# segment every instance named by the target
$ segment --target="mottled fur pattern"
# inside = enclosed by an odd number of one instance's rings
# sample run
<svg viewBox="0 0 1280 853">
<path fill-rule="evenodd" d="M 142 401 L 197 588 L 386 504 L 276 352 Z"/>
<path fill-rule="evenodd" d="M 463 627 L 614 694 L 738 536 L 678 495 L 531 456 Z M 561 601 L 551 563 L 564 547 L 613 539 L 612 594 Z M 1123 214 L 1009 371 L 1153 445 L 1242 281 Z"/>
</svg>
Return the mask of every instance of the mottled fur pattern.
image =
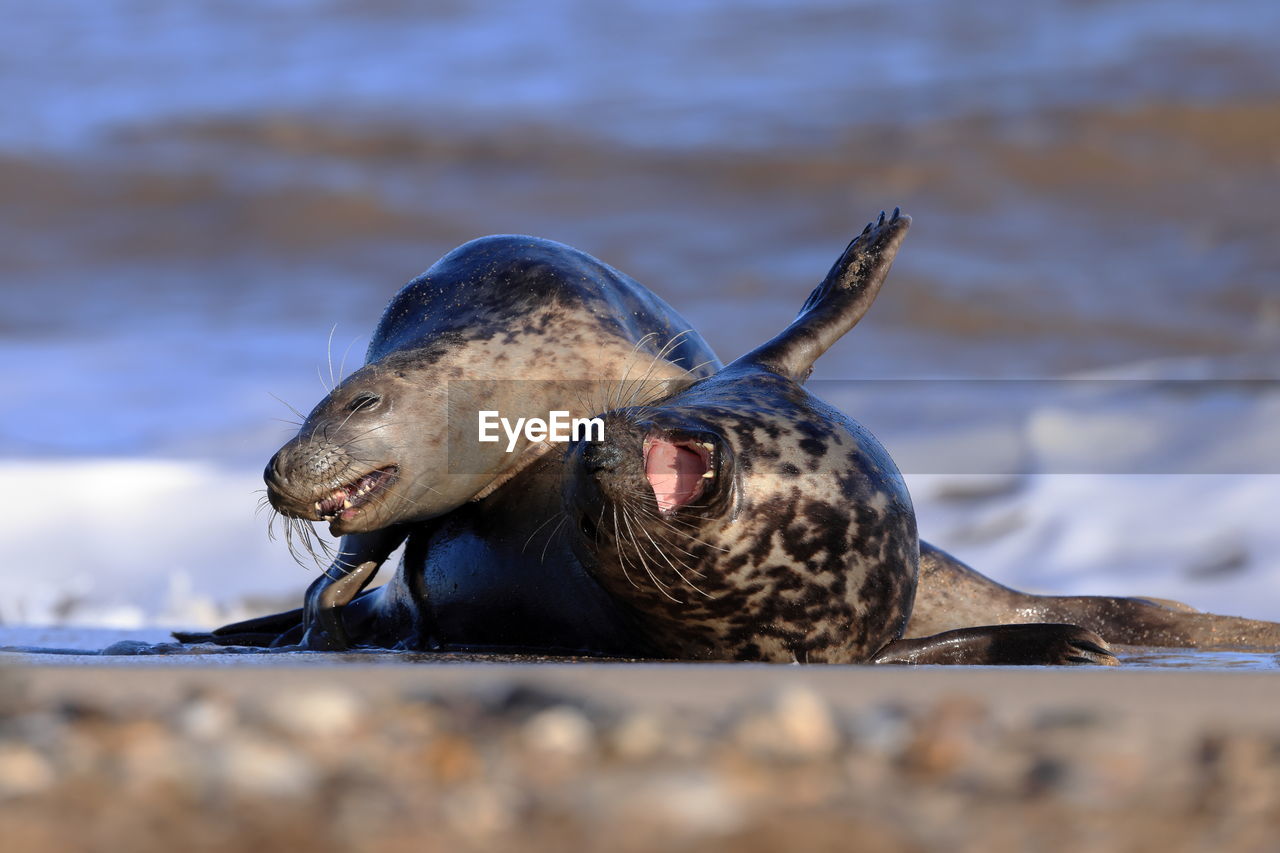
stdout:
<svg viewBox="0 0 1280 853">
<path fill-rule="evenodd" d="M 572 447 L 566 501 L 583 528 L 574 548 L 583 564 L 614 599 L 627 604 L 651 642 L 670 657 L 843 663 L 867 661 L 902 635 L 911 613 L 918 572 L 919 544 L 910 496 L 892 459 L 869 432 L 801 387 L 816 359 L 863 316 L 882 284 L 911 221 L 895 212 L 891 218 L 881 217 L 852 241 L 784 332 L 721 371 L 657 405 L 611 412 L 606 418 L 604 441 Z M 701 474 L 698 488 L 664 508 L 647 476 L 647 447 L 686 448 Z"/>
<path fill-rule="evenodd" d="M 620 410 L 606 416 L 605 442 L 572 447 L 566 499 L 585 531 L 577 540 L 581 559 L 612 597 L 627 604 L 659 652 L 672 658 L 820 662 L 863 662 L 904 632 L 916 585 L 918 546 L 914 516 L 907 489 L 887 453 L 867 431 L 790 380 L 746 364 L 730 368 L 655 406 Z M 641 448 L 646 435 L 711 443 L 714 475 L 696 502 L 665 513 L 659 509 L 644 474 Z"/>
</svg>

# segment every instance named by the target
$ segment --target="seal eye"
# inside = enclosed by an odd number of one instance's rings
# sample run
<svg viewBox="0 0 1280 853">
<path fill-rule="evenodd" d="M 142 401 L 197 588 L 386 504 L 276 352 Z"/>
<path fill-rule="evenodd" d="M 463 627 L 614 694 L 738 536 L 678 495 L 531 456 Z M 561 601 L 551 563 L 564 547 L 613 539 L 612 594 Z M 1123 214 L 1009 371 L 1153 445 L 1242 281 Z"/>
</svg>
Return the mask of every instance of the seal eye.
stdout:
<svg viewBox="0 0 1280 853">
<path fill-rule="evenodd" d="M 353 412 L 367 411 L 377 407 L 381 401 L 381 397 L 375 394 L 367 393 L 362 393 L 353 398 L 347 407 L 348 411 Z"/>
</svg>

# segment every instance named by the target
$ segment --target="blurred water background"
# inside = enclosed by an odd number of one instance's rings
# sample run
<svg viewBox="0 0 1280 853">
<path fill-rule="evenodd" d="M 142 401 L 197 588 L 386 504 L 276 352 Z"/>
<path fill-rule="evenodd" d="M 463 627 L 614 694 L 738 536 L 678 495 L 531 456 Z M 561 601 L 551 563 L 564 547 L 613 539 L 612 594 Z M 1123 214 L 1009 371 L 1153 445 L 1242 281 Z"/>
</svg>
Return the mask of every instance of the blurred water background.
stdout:
<svg viewBox="0 0 1280 853">
<path fill-rule="evenodd" d="M 676 305 L 727 361 L 782 327 L 868 214 L 900 204 L 916 222 L 887 287 L 865 322 L 820 362 L 814 388 L 874 430 L 906 470 L 926 536 L 1006 583 L 1053 593 L 1135 593 L 1186 599 L 1203 608 L 1280 620 L 1279 437 L 1280 263 L 1280 6 L 1269 0 L 1058 0 L 972 4 L 795 1 L 413 3 L 342 0 L 2 2 L 0 66 L 0 477 L 3 490 L 0 622 L 114 626 L 202 625 L 296 603 L 314 572 L 295 565 L 255 511 L 261 466 L 291 430 L 283 400 L 305 412 L 323 395 L 331 367 L 357 364 L 381 308 L 398 287 L 458 243 L 487 233 L 525 232 L 571 243 L 626 271 Z"/>
</svg>

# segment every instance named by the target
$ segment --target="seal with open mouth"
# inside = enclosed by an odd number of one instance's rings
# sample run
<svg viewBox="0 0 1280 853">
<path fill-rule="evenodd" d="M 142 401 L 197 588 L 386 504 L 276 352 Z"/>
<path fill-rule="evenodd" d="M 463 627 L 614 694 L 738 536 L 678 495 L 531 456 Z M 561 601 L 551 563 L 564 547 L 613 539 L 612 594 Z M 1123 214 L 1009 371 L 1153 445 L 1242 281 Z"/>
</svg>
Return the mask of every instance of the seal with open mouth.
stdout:
<svg viewBox="0 0 1280 853">
<path fill-rule="evenodd" d="M 226 635 L 243 642 L 287 638 L 313 649 L 338 649 L 352 644 L 340 612 L 369 582 L 381 563 L 405 540 L 420 579 L 428 530 L 454 531 L 473 523 L 518 533 L 526 522 L 489 512 L 492 502 L 461 520 L 439 521 L 530 470 L 551 445 L 521 437 L 514 444 L 477 442 L 477 411 L 495 409 L 510 418 L 543 416 L 555 409 L 585 415 L 604 403 L 583 389 L 603 377 L 624 381 L 629 396 L 686 384 L 720 367 L 709 347 L 669 305 L 630 278 L 576 249 L 534 237 L 496 236 L 472 241 L 449 253 L 392 298 L 370 342 L 365 363 L 330 392 L 307 417 L 296 436 L 272 457 L 264 473 L 271 508 L 291 520 L 328 523 L 330 533 L 343 536 L 334 564 L 308 589 L 303 610 L 304 632 L 276 630 L 284 621 L 257 623 Z M 522 608 L 531 621 L 522 629 L 513 617 L 497 635 L 511 641 L 554 640 L 557 624 L 591 622 L 576 597 L 557 605 L 576 585 L 542 563 L 525 568 L 517 580 L 543 588 L 538 607 Z M 500 579 L 489 578 L 479 590 L 473 580 L 477 566 L 502 554 L 475 554 L 433 593 L 433 606 L 478 617 L 487 599 L 501 609 L 505 591 Z M 411 605 L 409 617 L 380 620 L 384 640 L 392 623 L 409 632 L 418 621 Z M 395 643 L 417 643 L 397 635 Z"/>
<path fill-rule="evenodd" d="M 896 210 L 868 227 L 851 243 L 792 324 L 778 336 L 715 374 L 661 401 L 607 412 L 603 441 L 577 441 L 570 449 L 565 501 L 579 533 L 573 540 L 576 555 L 615 601 L 621 602 L 648 642 L 665 658 L 786 662 L 1115 663 L 1102 640 L 1087 630 L 1064 624 L 980 627 L 929 638 L 902 641 L 916 596 L 919 543 L 910 495 L 889 454 L 865 428 L 802 388 L 817 358 L 864 315 L 882 284 L 911 221 Z"/>
</svg>

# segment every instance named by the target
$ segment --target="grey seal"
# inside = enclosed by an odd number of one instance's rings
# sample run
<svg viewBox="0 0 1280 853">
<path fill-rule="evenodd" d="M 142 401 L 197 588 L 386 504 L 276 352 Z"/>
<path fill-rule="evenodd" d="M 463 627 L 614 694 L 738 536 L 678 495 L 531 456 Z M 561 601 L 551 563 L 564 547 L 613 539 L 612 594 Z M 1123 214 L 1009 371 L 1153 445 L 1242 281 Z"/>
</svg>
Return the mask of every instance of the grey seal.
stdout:
<svg viewBox="0 0 1280 853">
<path fill-rule="evenodd" d="M 457 249 L 393 300 L 370 347 L 370 362 L 315 409 L 298 437 L 268 465 L 267 480 L 278 509 L 301 518 L 327 518 L 345 536 L 335 565 L 310 589 L 303 609 L 182 637 L 191 641 L 337 648 L 352 644 L 414 649 L 502 649 L 676 658 L 911 663 L 1114 663 L 1102 637 L 1121 643 L 1280 648 L 1280 625 L 1195 612 L 1183 605 L 1144 599 L 1032 596 L 1003 587 L 918 538 L 909 496 L 889 455 L 864 428 L 801 388 L 817 357 L 855 324 L 874 300 L 911 220 L 894 211 L 855 238 L 785 332 L 724 369 L 672 310 L 631 280 L 572 249 L 528 238 L 492 238 Z M 567 404 L 583 371 L 566 377 L 561 359 L 578 359 L 589 341 L 593 376 L 624 374 L 637 366 L 661 381 L 662 392 L 605 411 L 605 439 L 577 443 L 565 454 L 527 446 L 516 460 L 480 456 L 480 469 L 403 496 L 403 467 L 364 446 L 380 430 L 403 434 L 422 420 L 422 446 L 385 456 L 421 461 L 413 477 L 445 477 L 440 392 L 414 386 L 460 380 L 495 381 L 523 370 L 513 351 L 539 359 L 543 387 L 511 398 L 529 412 Z M 339 446 L 361 462 L 315 488 L 317 434 L 326 454 Z M 407 538 L 405 559 L 386 587 L 356 595 L 392 549 Z M 313 487 L 294 500 L 284 492 L 301 470 Z M 605 299 L 584 295 L 578 280 L 604 281 Z M 510 281 L 536 282 L 509 304 Z"/>
<path fill-rule="evenodd" d="M 300 644 L 317 649 L 341 649 L 353 644 L 339 611 L 359 594 L 390 554 L 406 540 L 410 575 L 402 603 L 391 602 L 380 623 L 400 644 L 417 644 L 405 635 L 418 623 L 424 576 L 432 573 L 441 579 L 431 598 L 436 624 L 449 622 L 456 610 L 470 620 L 485 619 L 485 599 L 513 621 L 520 612 L 531 617 L 527 626 L 475 635 L 514 643 L 556 641 L 557 626 L 592 623 L 574 592 L 583 584 L 526 560 L 508 574 L 513 585 L 540 589 L 536 604 L 520 605 L 499 577 L 472 584 L 477 567 L 509 558 L 510 543 L 489 541 L 444 568 L 427 563 L 427 540 L 441 535 L 440 551 L 451 559 L 468 550 L 460 542 L 468 525 L 516 534 L 542 509 L 527 478 L 512 489 L 527 505 L 505 508 L 501 500 L 484 501 L 506 483 L 538 470 L 537 461 L 553 446 L 520 437 L 510 452 L 504 442 L 480 443 L 467 433 L 480 409 L 497 410 L 510 417 L 542 417 L 556 409 L 584 415 L 595 406 L 582 384 L 607 376 L 635 388 L 676 387 L 712 372 L 721 365 L 705 342 L 673 308 L 632 279 L 587 254 L 558 243 L 528 236 L 504 235 L 476 239 L 452 251 L 399 291 L 387 306 L 369 344 L 365 364 L 340 383 L 310 413 L 296 435 L 271 458 L 264 473 L 271 508 L 297 524 L 287 532 L 305 537 L 309 522 L 327 522 L 331 533 L 342 536 L 336 558 L 306 593 Z M 277 634 L 278 620 L 229 632 L 245 643 Z"/>
<path fill-rule="evenodd" d="M 938 637 L 903 640 L 916 596 L 920 546 L 910 494 L 890 455 L 868 430 L 801 387 L 818 357 L 859 321 L 877 295 L 911 222 L 897 211 L 868 226 L 848 247 L 784 332 L 713 375 L 653 404 L 632 406 L 606 413 L 603 441 L 578 441 L 570 447 L 565 500 L 579 535 L 572 537 L 576 555 L 614 600 L 624 604 L 652 647 L 667 658 L 785 662 L 1114 663 L 1104 642 L 1091 632 L 1072 625 L 982 626 Z"/>
</svg>

